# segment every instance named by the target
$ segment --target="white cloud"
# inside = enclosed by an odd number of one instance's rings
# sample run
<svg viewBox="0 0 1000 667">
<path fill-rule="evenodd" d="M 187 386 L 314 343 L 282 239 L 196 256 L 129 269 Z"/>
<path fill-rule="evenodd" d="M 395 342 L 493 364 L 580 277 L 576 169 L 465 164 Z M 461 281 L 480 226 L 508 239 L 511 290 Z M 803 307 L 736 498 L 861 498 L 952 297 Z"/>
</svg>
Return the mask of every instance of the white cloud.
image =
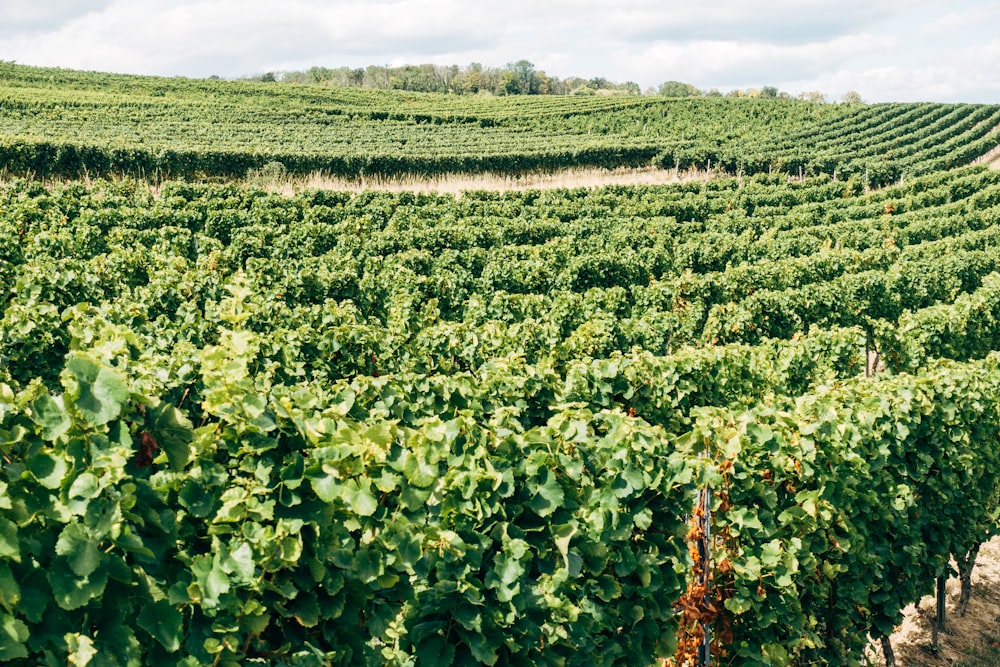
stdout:
<svg viewBox="0 0 1000 667">
<path fill-rule="evenodd" d="M 0 7 L 0 35 L 16 34 L 51 29 L 71 19 L 102 9 L 111 4 L 113 0 L 46 0 L 42 2 L 38 0 L 5 0 Z"/>
<path fill-rule="evenodd" d="M 901 0 L 874 2 L 867 0 L 772 0 L 768 2 L 747 2 L 743 0 L 718 0 L 702 2 L 640 2 L 621 5 L 610 13 L 610 26 L 613 32 L 629 39 L 643 41 L 669 40 L 679 42 L 706 41 L 764 41 L 777 44 L 805 44 L 833 39 L 859 30 L 910 9 L 932 4 L 929 0 Z"/>
<path fill-rule="evenodd" d="M 797 45 L 727 41 L 702 41 L 682 43 L 659 42 L 636 54 L 622 53 L 615 59 L 624 69 L 633 70 L 647 68 L 657 73 L 659 80 L 680 80 L 690 82 L 711 82 L 711 86 L 723 89 L 778 84 L 794 79 L 811 78 L 831 69 L 848 58 L 877 53 L 887 45 L 883 37 L 861 34 L 832 39 L 828 42 Z"/>
<path fill-rule="evenodd" d="M 212 0 L 178 3 L 116 3 L 106 9 L 75 18 L 46 33 L 0 41 L 0 52 L 11 52 L 22 62 L 142 73 L 203 75 L 213 72 L 229 75 L 262 71 L 280 62 L 310 59 L 312 64 L 340 65 L 322 61 L 326 58 L 352 56 L 372 63 L 385 62 L 385 53 L 404 52 L 428 53 L 447 44 L 454 51 L 489 42 L 490 33 L 485 25 L 477 24 L 456 0 L 407 0 L 371 3 L 255 0 Z M 440 20 L 444 17 L 464 19 L 464 23 Z"/>
</svg>

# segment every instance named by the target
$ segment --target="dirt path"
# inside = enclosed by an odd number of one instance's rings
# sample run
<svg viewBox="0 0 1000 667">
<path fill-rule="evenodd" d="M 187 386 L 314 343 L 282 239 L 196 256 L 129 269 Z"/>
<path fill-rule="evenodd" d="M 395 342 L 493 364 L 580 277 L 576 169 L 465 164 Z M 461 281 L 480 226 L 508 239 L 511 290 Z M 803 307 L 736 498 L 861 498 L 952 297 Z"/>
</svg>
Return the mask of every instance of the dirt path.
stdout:
<svg viewBox="0 0 1000 667">
<path fill-rule="evenodd" d="M 713 172 L 697 171 L 681 171 L 649 167 L 645 168 L 593 169 L 573 169 L 547 174 L 506 175 L 502 174 L 453 174 L 434 177 L 407 176 L 395 177 L 374 177 L 361 180 L 313 176 L 301 178 L 291 178 L 277 184 L 264 182 L 258 183 L 260 187 L 290 195 L 301 189 L 325 189 L 355 192 L 372 189 L 396 192 L 405 191 L 460 195 L 464 191 L 479 190 L 500 191 L 592 187 L 619 185 L 670 184 L 692 181 L 703 181 L 716 176 Z"/>
<path fill-rule="evenodd" d="M 989 168 L 993 170 L 1000 170 L 1000 144 L 980 157 L 973 161 L 973 164 L 980 164 L 984 163 L 988 164 Z M 1000 130 L 1000 125 L 998 125 L 993 131 Z"/>
<path fill-rule="evenodd" d="M 938 651 L 932 648 L 932 623 L 935 613 L 935 601 L 933 596 L 924 597 L 918 605 L 907 608 L 903 623 L 891 638 L 897 665 L 901 667 L 939 667 L 980 664 L 973 661 L 984 654 L 996 654 L 1000 637 L 1000 538 L 996 538 L 981 547 L 973 573 L 973 591 L 966 617 L 958 617 L 955 611 L 961 586 L 956 578 L 949 579 L 947 586 L 946 632 L 940 635 Z M 880 648 L 873 655 L 873 665 L 884 666 Z"/>
</svg>

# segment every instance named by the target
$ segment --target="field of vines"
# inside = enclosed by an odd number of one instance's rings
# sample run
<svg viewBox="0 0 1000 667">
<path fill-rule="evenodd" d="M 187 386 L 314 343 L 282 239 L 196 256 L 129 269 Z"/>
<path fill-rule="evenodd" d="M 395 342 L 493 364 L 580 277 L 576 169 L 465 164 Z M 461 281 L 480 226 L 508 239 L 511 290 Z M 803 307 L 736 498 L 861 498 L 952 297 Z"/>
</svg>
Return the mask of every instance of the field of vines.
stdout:
<svg viewBox="0 0 1000 667">
<path fill-rule="evenodd" d="M 152 179 L 241 177 L 272 162 L 293 174 L 322 174 L 348 178 L 376 175 L 551 171 L 572 167 L 660 166 L 668 169 L 722 171 L 730 174 L 783 173 L 799 176 L 857 177 L 874 187 L 968 163 L 1000 144 L 1000 105 L 942 104 L 826 104 L 776 99 L 536 96 L 484 97 L 115 75 L 29 67 L 0 62 L 0 168 L 12 175 L 67 178 L 128 175 Z"/>
<path fill-rule="evenodd" d="M 970 567 L 980 545 L 1000 530 L 1000 172 L 966 164 L 996 145 L 999 107 L 963 105 L 818 105 L 783 100 L 487 99 L 89 74 L 0 66 L 0 376 L 0 660 L 33 665 L 623 665 L 691 664 L 707 630 L 716 665 L 861 665 L 869 642 L 891 633 L 906 606 L 933 590 L 935 578 Z M 740 157 L 734 176 L 674 185 L 438 194 L 304 190 L 288 197 L 238 183 L 96 178 L 103 173 L 218 176 L 264 160 L 321 169 L 344 157 L 349 138 L 368 159 L 399 154 L 408 168 L 477 154 L 486 162 L 641 147 L 663 157 L 673 145 Z M 417 135 L 434 149 L 393 152 Z M 878 164 L 889 170 L 891 185 L 875 187 Z M 315 120 L 331 108 L 329 129 Z"/>
</svg>

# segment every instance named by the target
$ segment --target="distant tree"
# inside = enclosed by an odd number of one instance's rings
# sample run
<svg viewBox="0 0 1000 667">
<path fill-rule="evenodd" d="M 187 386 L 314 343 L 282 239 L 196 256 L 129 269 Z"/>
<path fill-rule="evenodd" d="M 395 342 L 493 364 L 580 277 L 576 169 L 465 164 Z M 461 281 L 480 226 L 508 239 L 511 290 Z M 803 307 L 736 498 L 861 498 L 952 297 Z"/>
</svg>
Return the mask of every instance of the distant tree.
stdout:
<svg viewBox="0 0 1000 667">
<path fill-rule="evenodd" d="M 345 67 L 341 67 L 331 72 L 331 77 L 328 84 L 343 87 L 347 87 L 352 85 L 352 70 Z"/>
<path fill-rule="evenodd" d="M 675 81 L 667 81 L 659 86 L 659 94 L 666 97 L 685 97 L 700 96 L 701 91 L 691 84 Z"/>
<path fill-rule="evenodd" d="M 439 66 L 435 67 L 438 78 L 442 81 L 442 92 L 455 92 L 459 82 L 460 70 L 457 65 L 451 65 L 449 66 Z"/>
<path fill-rule="evenodd" d="M 316 84 L 328 83 L 333 77 L 333 73 L 331 69 L 315 66 L 306 71 L 308 82 Z"/>
<path fill-rule="evenodd" d="M 548 76 L 544 71 L 537 71 L 534 75 L 534 87 L 533 93 L 543 95 L 547 95 L 554 94 L 555 90 L 558 86 L 559 82 L 557 78 Z"/>
<path fill-rule="evenodd" d="M 570 91 L 565 81 L 560 79 L 557 77 L 549 77 L 548 86 L 548 94 L 557 95 L 567 95 Z"/>
<path fill-rule="evenodd" d="M 514 81 L 519 89 L 515 92 L 522 94 L 528 94 L 537 93 L 537 84 L 535 68 L 534 64 L 529 61 L 523 59 L 516 62 L 507 64 L 507 70 L 514 74 Z"/>
<path fill-rule="evenodd" d="M 602 77 L 587 79 L 575 77 L 563 80 L 536 69 L 531 61 L 521 60 L 507 64 L 504 68 L 485 68 L 481 63 L 472 63 L 464 68 L 454 65 L 437 65 L 431 64 L 392 66 L 386 65 L 370 65 L 364 68 L 341 67 L 337 68 L 313 67 L 303 71 L 273 72 L 246 77 L 246 80 L 276 82 L 305 85 L 319 85 L 466 94 L 487 94 L 510 95 L 525 94 L 560 95 L 571 94 L 575 89 L 586 87 L 588 91 L 606 94 L 641 94 L 638 85 L 633 82 L 617 83 Z"/>
<path fill-rule="evenodd" d="M 362 80 L 362 86 L 366 88 L 381 88 L 385 87 L 386 76 L 387 72 L 383 67 L 370 65 L 365 68 Z"/>
<path fill-rule="evenodd" d="M 818 103 L 825 103 L 827 100 L 826 96 L 823 92 L 819 91 L 808 91 L 800 94 L 800 98 L 807 101 Z"/>
<path fill-rule="evenodd" d="M 779 89 L 773 86 L 765 86 L 760 89 L 760 97 L 768 99 L 777 99 L 779 95 Z"/>
<path fill-rule="evenodd" d="M 486 68 L 481 75 L 481 89 L 495 94 L 501 87 L 504 69 L 496 68 Z"/>
<path fill-rule="evenodd" d="M 463 93 L 478 93 L 483 86 L 482 80 L 483 66 L 479 63 L 473 62 L 464 69 L 459 76 L 459 80 L 456 84 L 456 88 Z"/>
<path fill-rule="evenodd" d="M 861 96 L 857 91 L 852 90 L 844 94 L 842 98 L 842 101 L 847 104 L 864 104 L 864 101 Z"/>
<path fill-rule="evenodd" d="M 494 89 L 494 92 L 499 95 L 515 95 L 521 93 L 521 81 L 517 73 L 510 69 L 505 69 L 502 73 L 499 83 Z"/>
</svg>

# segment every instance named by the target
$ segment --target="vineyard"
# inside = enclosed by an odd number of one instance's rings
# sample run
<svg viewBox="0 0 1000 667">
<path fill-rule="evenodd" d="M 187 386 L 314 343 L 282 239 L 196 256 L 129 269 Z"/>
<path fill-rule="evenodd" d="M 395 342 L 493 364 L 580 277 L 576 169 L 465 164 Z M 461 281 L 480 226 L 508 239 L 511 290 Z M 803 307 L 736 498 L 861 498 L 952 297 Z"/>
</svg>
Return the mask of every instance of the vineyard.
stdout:
<svg viewBox="0 0 1000 667">
<path fill-rule="evenodd" d="M 321 173 L 334 176 L 552 171 L 572 167 L 608 168 L 654 164 L 669 169 L 720 170 L 731 174 L 786 173 L 798 176 L 858 177 L 871 187 L 966 164 L 1000 144 L 1000 105 L 930 104 L 830 105 L 792 100 L 751 99 L 529 96 L 495 98 L 113 75 L 28 67 L 0 62 L 0 164 L 9 174 L 66 178 L 131 175 L 154 179 L 244 176 L 247 172 L 276 162 L 291 174 Z"/>
<path fill-rule="evenodd" d="M 692 664 L 708 629 L 713 665 L 862 664 L 869 641 L 891 634 L 905 606 L 928 593 L 954 560 L 966 575 L 980 545 L 1000 530 L 1000 173 L 970 163 L 1000 143 L 1000 105 L 822 105 L 790 100 L 611 98 L 488 99 L 80 73 L 0 65 L 0 344 L 0 660 L 43 665 L 653 665 L 665 657 Z M 710 180 L 671 185 L 438 194 L 307 190 L 286 197 L 223 178 L 278 160 L 290 170 L 356 173 L 360 167 L 415 172 L 614 166 L 652 161 L 732 172 Z M 220 182 L 96 178 L 158 174 Z"/>
</svg>

